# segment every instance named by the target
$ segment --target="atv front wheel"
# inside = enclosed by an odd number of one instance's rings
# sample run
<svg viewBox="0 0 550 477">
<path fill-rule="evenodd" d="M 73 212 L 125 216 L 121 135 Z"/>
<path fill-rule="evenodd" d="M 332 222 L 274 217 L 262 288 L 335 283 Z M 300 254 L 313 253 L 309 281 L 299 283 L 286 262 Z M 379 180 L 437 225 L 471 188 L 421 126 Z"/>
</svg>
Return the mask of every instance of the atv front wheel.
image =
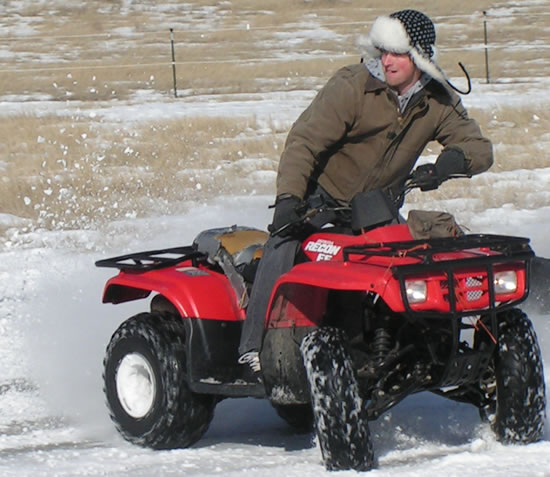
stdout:
<svg viewBox="0 0 550 477">
<path fill-rule="evenodd" d="M 206 432 L 212 418 L 216 402 L 213 397 L 198 395 L 191 392 L 186 383 L 186 363 L 184 345 L 184 325 L 180 318 L 168 313 L 154 312 L 139 314 L 125 321 L 113 335 L 107 348 L 104 360 L 104 390 L 111 417 L 117 429 L 126 440 L 135 444 L 156 449 L 170 449 L 190 446 Z"/>
<path fill-rule="evenodd" d="M 482 388 L 486 401 L 480 408 L 481 419 L 489 422 L 499 441 L 506 443 L 521 443 L 525 444 L 538 441 L 543 437 L 546 399 L 544 377 L 541 353 L 533 325 L 524 312 L 518 309 L 511 309 L 500 314 L 498 326 L 498 344 L 487 375 L 482 381 Z"/>
<path fill-rule="evenodd" d="M 304 338 L 301 345 L 302 354 L 310 387 L 315 426 L 325 465 L 328 470 L 342 470 L 351 469 L 359 471 L 365 471 L 373 468 L 374 454 L 365 410 L 359 390 L 347 345 L 347 341 L 343 331 L 335 328 L 323 327 L 313 331 Z"/>
</svg>

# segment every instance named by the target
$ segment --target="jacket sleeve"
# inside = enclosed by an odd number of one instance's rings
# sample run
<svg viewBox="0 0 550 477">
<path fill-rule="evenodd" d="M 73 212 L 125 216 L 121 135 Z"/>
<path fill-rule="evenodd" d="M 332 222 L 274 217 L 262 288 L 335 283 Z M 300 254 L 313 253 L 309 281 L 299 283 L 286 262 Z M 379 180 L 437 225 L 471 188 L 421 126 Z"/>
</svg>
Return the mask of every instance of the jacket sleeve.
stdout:
<svg viewBox="0 0 550 477">
<path fill-rule="evenodd" d="M 335 74 L 319 92 L 312 102 L 293 125 L 288 135 L 279 164 L 277 180 L 277 195 L 288 194 L 303 198 L 310 178 L 321 154 L 329 149 L 341 140 L 353 125 L 356 117 L 356 111 L 360 102 L 360 91 L 353 84 L 345 68 Z"/>
<path fill-rule="evenodd" d="M 476 121 L 470 118 L 460 99 L 457 95 L 453 94 L 451 102 L 443 111 L 442 117 L 436 131 L 435 139 L 447 149 L 458 149 L 464 153 L 466 161 L 467 172 L 471 174 L 477 174 L 485 171 L 490 168 L 493 163 L 493 150 L 491 142 L 483 136 L 480 128 Z"/>
</svg>

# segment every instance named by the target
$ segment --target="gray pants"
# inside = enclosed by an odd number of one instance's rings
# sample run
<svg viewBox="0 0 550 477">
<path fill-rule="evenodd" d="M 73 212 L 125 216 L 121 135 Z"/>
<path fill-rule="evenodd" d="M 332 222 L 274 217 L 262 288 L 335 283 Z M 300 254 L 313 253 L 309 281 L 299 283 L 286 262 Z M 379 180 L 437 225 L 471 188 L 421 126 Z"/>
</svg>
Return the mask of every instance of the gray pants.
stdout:
<svg viewBox="0 0 550 477">
<path fill-rule="evenodd" d="M 239 350 L 241 355 L 249 351 L 260 351 L 262 344 L 267 308 L 273 288 L 278 278 L 293 267 L 297 253 L 302 241 L 292 236 L 288 237 L 271 236 L 265 244 L 262 257 L 257 270 L 247 310 L 247 315 L 242 329 Z M 313 231 L 334 220 L 337 216 L 331 211 L 323 211 L 314 217 L 308 224 Z M 334 207 L 339 205 L 318 185 L 311 197 L 321 198 L 328 205 Z"/>
<path fill-rule="evenodd" d="M 278 278 L 291 269 L 294 263 L 296 254 L 301 242 L 293 237 L 287 237 L 271 236 L 264 246 L 263 254 L 257 270 L 247 310 L 246 320 L 243 325 L 239 349 L 241 355 L 249 351 L 260 351 L 263 337 L 265 317 L 272 290 Z"/>
</svg>

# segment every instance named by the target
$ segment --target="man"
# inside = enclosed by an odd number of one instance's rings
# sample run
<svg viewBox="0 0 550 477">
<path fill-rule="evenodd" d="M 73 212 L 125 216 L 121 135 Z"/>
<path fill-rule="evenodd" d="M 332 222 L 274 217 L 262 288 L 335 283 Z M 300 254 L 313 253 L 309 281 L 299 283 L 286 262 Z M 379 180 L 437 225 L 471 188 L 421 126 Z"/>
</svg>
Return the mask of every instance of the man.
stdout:
<svg viewBox="0 0 550 477">
<path fill-rule="evenodd" d="M 437 63 L 436 36 L 433 22 L 423 13 L 413 10 L 403 10 L 376 19 L 367 38 L 367 62 L 340 69 L 325 85 L 291 128 L 280 161 L 277 180 L 277 195 L 273 221 L 270 227 L 272 232 L 300 217 L 296 208 L 313 194 L 319 194 L 331 203 L 346 204 L 358 193 L 378 189 L 390 190 L 401 184 L 409 174 L 427 143 L 435 139 L 444 147 L 435 164 L 436 174 L 442 179 L 454 173 L 476 174 L 487 170 L 493 162 L 492 145 L 482 134 L 476 122 L 470 119 L 459 98 L 449 87 L 454 89 Z M 239 364 L 248 364 L 255 373 L 260 372 L 259 351 L 261 347 L 266 309 L 273 286 L 278 277 L 291 268 L 300 243 L 289 226 L 283 234 L 272 236 L 266 245 L 253 288 L 241 339 Z"/>
</svg>

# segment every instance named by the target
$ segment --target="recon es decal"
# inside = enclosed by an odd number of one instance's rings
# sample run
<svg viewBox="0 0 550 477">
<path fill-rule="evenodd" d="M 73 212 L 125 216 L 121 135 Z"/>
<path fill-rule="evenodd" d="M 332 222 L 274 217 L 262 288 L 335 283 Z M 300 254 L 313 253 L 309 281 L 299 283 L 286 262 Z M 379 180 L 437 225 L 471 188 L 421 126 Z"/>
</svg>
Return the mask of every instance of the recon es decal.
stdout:
<svg viewBox="0 0 550 477">
<path fill-rule="evenodd" d="M 318 239 L 315 241 L 311 241 L 306 244 L 304 248 L 305 251 L 317 253 L 316 261 L 330 260 L 339 253 L 342 247 L 329 240 Z"/>
</svg>

